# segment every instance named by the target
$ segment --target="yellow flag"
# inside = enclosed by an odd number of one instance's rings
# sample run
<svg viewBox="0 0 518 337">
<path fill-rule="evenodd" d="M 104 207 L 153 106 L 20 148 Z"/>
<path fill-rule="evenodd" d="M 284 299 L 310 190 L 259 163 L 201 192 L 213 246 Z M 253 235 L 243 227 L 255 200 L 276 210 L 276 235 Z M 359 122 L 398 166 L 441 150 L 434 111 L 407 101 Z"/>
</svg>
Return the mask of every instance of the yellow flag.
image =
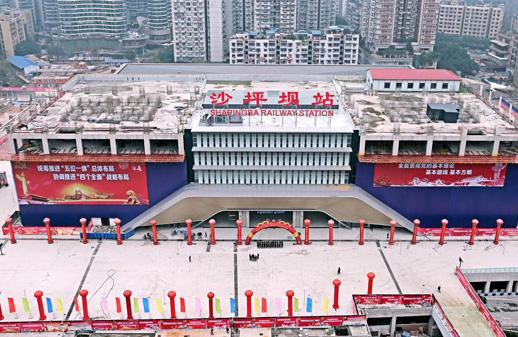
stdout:
<svg viewBox="0 0 518 337">
<path fill-rule="evenodd" d="M 135 313 L 139 313 L 139 303 L 138 298 L 134 297 L 133 300 L 133 312 Z"/>
<path fill-rule="evenodd" d="M 327 302 L 329 302 L 327 297 L 324 297 L 323 299 L 322 308 L 322 312 L 326 314 L 328 313 L 328 309 L 329 303 Z"/>
<path fill-rule="evenodd" d="M 254 308 L 256 316 L 257 315 L 259 314 L 259 298 L 257 297 L 255 297 Z"/>
<path fill-rule="evenodd" d="M 57 309 L 58 313 L 62 314 L 63 312 L 63 307 L 62 300 L 59 296 L 57 299 Z"/>
<path fill-rule="evenodd" d="M 158 298 L 156 298 L 156 304 L 158 313 L 161 315 L 163 314 L 163 309 L 162 300 Z"/>
</svg>

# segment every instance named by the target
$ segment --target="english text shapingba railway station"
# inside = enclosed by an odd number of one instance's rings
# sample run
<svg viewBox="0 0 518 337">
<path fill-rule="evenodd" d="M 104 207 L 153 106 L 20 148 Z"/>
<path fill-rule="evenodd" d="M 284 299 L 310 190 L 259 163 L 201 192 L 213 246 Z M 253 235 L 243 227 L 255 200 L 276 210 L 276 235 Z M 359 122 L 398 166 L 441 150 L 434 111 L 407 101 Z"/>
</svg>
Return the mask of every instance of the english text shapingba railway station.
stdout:
<svg viewBox="0 0 518 337">
<path fill-rule="evenodd" d="M 360 227 L 363 242 L 364 226 L 392 228 L 390 240 L 393 245 L 394 226 L 415 234 L 417 218 L 422 232 L 433 236 L 442 227 L 441 242 L 446 226 L 468 233 L 472 226 L 496 231 L 511 236 L 518 223 L 518 126 L 514 112 L 484 87 L 461 89 L 462 79 L 450 71 L 376 67 L 337 66 L 334 71 L 318 66 L 283 72 L 286 67 L 262 67 L 200 66 L 199 70 L 174 64 L 155 73 L 153 65 L 125 65 L 115 74 L 78 75 L 64 86 L 64 91 L 46 106 L 24 111 L 6 125 L 7 134 L 0 157 L 10 162 L 19 206 L 16 228 L 43 227 L 45 218 L 50 218 L 54 228 L 80 226 L 80 219 L 86 218 L 88 224 L 113 224 L 119 218 L 122 232 L 127 237 L 153 220 L 163 227 L 185 228 L 185 222 L 200 230 L 211 227 L 211 243 L 214 228 L 246 230 L 251 236 L 268 226 L 288 229 L 300 244 L 302 231 L 309 245 L 309 226 L 329 231 L 332 245 L 332 227 L 345 230 Z M 434 295 L 404 295 L 394 279 L 400 295 L 389 297 L 354 295 L 355 316 L 336 316 L 333 324 L 323 315 L 313 319 L 313 326 L 344 325 L 351 336 L 370 336 L 368 318 L 385 317 L 387 306 L 393 311 L 387 334 L 379 327 L 378 336 L 395 336 L 397 317 L 410 307 L 427 318 L 427 336 L 460 336 L 463 328 L 450 321 Z M 193 328 L 196 322 L 205 328 L 228 327 L 303 326 L 304 318 L 288 323 L 276 316 L 267 321 L 255 320 L 245 323 L 225 318 L 213 322 L 211 303 L 209 319 L 204 322 L 155 320 L 152 326 Z M 466 278 L 459 268 L 457 276 L 468 291 L 479 274 Z M 136 331 L 147 328 L 147 323 L 133 320 L 130 303 L 127 316 Z M 102 321 L 111 331 L 130 324 Z M 509 279 L 506 293 L 518 292 L 518 283 Z M 287 292 L 289 317 L 293 317 L 292 293 Z M 493 334 L 500 337 L 501 329 L 487 322 Z M 251 295 L 247 296 L 247 317 L 251 319 Z M 490 293 L 490 280 L 478 293 Z M 478 307 L 478 297 L 469 295 Z M 69 328 L 76 324 L 66 318 Z M 353 326 L 362 327 L 356 335 Z M 338 283 L 334 283 L 337 302 Z"/>
</svg>

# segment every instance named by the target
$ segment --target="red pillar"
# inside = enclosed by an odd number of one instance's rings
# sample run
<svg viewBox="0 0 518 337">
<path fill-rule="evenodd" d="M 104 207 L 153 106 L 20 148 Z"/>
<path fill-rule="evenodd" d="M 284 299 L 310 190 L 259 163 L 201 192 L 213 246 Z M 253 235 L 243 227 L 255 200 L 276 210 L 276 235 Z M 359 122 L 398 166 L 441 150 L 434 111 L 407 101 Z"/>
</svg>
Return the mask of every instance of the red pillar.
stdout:
<svg viewBox="0 0 518 337">
<path fill-rule="evenodd" d="M 334 281 L 333 279 L 334 291 L 334 296 L 333 307 L 335 310 L 339 308 L 339 288 L 341 284 L 341 282 L 339 279 L 335 279 Z"/>
<path fill-rule="evenodd" d="M 132 312 L 131 297 L 132 293 L 130 290 L 126 290 L 123 292 L 123 296 L 125 297 L 127 313 L 127 318 L 128 320 L 132 320 L 133 319 Z"/>
<path fill-rule="evenodd" d="M 188 245 L 192 245 L 192 221 L 191 219 L 187 219 L 185 222 L 187 226 L 187 233 Z"/>
<path fill-rule="evenodd" d="M 81 218 L 80 221 L 82 229 L 82 234 L 83 238 L 82 240 L 83 244 L 87 244 L 88 243 L 87 232 L 87 228 L 86 224 L 87 222 L 86 218 Z"/>
<path fill-rule="evenodd" d="M 176 294 L 177 293 L 173 291 L 169 291 L 168 294 L 168 296 L 170 300 L 170 305 L 171 319 L 176 319 L 175 301 Z"/>
<path fill-rule="evenodd" d="M 286 294 L 288 301 L 288 316 L 291 317 L 293 316 L 293 301 L 294 291 L 290 290 L 289 289 L 286 293 Z"/>
<path fill-rule="evenodd" d="M 480 222 L 476 219 L 473 219 L 472 222 L 472 228 L 469 241 L 469 245 L 474 245 L 475 238 L 477 231 L 477 227 L 479 223 Z"/>
<path fill-rule="evenodd" d="M 83 316 L 83 320 L 87 321 L 87 320 L 91 319 L 89 318 L 88 307 L 87 299 L 88 291 L 84 289 L 79 292 L 82 299 Z"/>
<path fill-rule="evenodd" d="M 36 298 L 38 306 L 39 314 L 39 320 L 46 320 L 45 311 L 44 313 L 43 299 L 42 301 L 43 292 L 38 290 L 38 291 L 35 292 L 34 295 Z"/>
<path fill-rule="evenodd" d="M 210 231 L 210 243 L 211 245 L 215 245 L 216 244 L 215 229 L 216 220 L 214 219 L 210 219 L 209 221 L 211 233 Z"/>
<path fill-rule="evenodd" d="M 414 222 L 414 226 L 412 239 L 411 244 L 414 245 L 416 244 L 417 240 L 417 234 L 420 224 L 420 220 L 416 219 L 412 222 Z"/>
<path fill-rule="evenodd" d="M 501 230 L 503 224 L 503 220 L 501 219 L 497 219 L 496 224 L 497 222 L 497 226 L 495 234 L 494 243 L 494 244 L 498 245 L 499 243 L 499 238 Z"/>
<path fill-rule="evenodd" d="M 12 244 L 16 244 L 17 240 L 16 242 L 15 236 L 12 219 L 13 218 L 9 217 L 6 220 L 7 226 L 8 224 L 8 229 L 10 237 L 10 241 Z"/>
<path fill-rule="evenodd" d="M 334 243 L 333 232 L 334 228 L 334 224 L 335 224 L 334 220 L 330 219 L 329 221 L 328 219 L 329 231 L 329 245 L 333 245 Z"/>
<path fill-rule="evenodd" d="M 370 271 L 367 275 L 368 279 L 368 287 L 367 294 L 370 295 L 372 294 L 373 286 L 373 281 L 375 277 L 375 274 L 371 272 Z"/>
<path fill-rule="evenodd" d="M 444 245 L 445 241 L 446 227 L 447 229 L 448 220 L 444 219 L 441 221 L 442 225 L 441 233 L 439 243 L 440 245 Z"/>
<path fill-rule="evenodd" d="M 365 220 L 361 219 L 359 222 L 360 226 L 360 234 L 359 245 L 364 245 L 364 234 Z"/>
<path fill-rule="evenodd" d="M 253 292 L 252 290 L 248 290 L 245 293 L 246 298 L 247 296 L 247 318 L 251 318 L 252 316 L 252 300 Z"/>
<path fill-rule="evenodd" d="M 4 319 L 3 312 L 2 313 L 1 302 L 0 304 L 0 321 Z"/>
<path fill-rule="evenodd" d="M 115 218 L 114 221 L 116 228 L 117 245 L 122 245 L 122 241 L 121 226 L 121 221 L 119 218 Z"/>
<path fill-rule="evenodd" d="M 397 221 L 391 220 L 390 223 L 390 234 L 389 245 L 394 245 L 395 228 L 396 222 Z"/>
<path fill-rule="evenodd" d="M 304 243 L 305 245 L 309 245 L 310 244 L 309 233 L 311 221 L 310 219 L 306 219 L 304 220 L 305 230 L 305 238 Z"/>
<path fill-rule="evenodd" d="M 154 219 L 150 221 L 152 227 L 153 239 L 153 243 L 154 245 L 158 245 L 159 244 L 158 242 L 157 225 L 157 221 Z"/>
<path fill-rule="evenodd" d="M 237 240 L 236 244 L 238 245 L 242 245 L 242 229 L 243 221 L 241 219 L 237 219 L 239 220 L 236 220 L 237 228 Z"/>
<path fill-rule="evenodd" d="M 209 319 L 213 319 L 214 318 L 213 309 L 213 302 L 214 296 L 215 296 L 213 292 L 209 292 L 207 295 L 208 299 L 209 309 Z"/>
<path fill-rule="evenodd" d="M 45 225 L 47 233 L 48 243 L 51 244 L 53 243 L 52 232 L 51 233 L 50 223 L 50 219 L 47 217 L 43 219 L 43 221 Z"/>
</svg>

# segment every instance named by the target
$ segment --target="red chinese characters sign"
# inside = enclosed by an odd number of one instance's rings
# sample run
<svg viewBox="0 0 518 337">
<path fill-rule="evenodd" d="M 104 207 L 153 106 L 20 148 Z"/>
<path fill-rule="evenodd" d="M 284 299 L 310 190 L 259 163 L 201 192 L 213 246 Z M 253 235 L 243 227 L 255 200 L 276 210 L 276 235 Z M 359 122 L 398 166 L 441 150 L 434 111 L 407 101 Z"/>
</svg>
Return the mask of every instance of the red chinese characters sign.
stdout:
<svg viewBox="0 0 518 337">
<path fill-rule="evenodd" d="M 493 187 L 500 187 L 504 185 L 507 167 L 506 164 L 470 164 L 436 163 L 432 164 L 428 163 L 403 163 L 399 164 L 375 164 L 374 177 L 373 185 L 376 187 L 480 187 L 484 186 Z"/>
<path fill-rule="evenodd" d="M 147 187 L 146 167 L 144 163 L 109 163 L 97 164 L 77 162 L 60 163 L 30 162 L 14 162 L 13 167 L 18 197 L 21 204 L 79 204 L 130 205 L 145 205 L 149 203 Z"/>
</svg>

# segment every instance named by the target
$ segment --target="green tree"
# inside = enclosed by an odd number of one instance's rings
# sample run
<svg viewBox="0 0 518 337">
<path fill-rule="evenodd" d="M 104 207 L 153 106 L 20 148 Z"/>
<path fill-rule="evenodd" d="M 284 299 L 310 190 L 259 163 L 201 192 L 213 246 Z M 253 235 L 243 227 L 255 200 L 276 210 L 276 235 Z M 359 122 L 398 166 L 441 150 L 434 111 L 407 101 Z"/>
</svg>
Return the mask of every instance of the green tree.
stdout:
<svg viewBox="0 0 518 337">
<path fill-rule="evenodd" d="M 60 57 L 61 56 L 66 56 L 67 54 L 61 45 L 57 44 L 53 45 L 52 45 L 47 48 L 47 53 L 51 55 Z"/>
<path fill-rule="evenodd" d="M 29 40 L 28 40 L 18 43 L 15 47 L 15 54 L 18 55 L 23 56 L 31 54 L 37 54 L 41 52 L 41 47 L 33 41 Z"/>
</svg>

